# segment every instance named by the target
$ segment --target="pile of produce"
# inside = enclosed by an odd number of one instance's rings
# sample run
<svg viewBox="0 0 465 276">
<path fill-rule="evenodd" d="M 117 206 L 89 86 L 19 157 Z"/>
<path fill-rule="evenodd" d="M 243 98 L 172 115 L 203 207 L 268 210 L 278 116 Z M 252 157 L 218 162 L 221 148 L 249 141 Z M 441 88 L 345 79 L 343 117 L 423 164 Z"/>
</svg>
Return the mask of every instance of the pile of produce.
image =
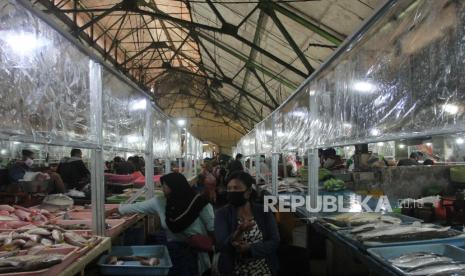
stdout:
<svg viewBox="0 0 465 276">
<path fill-rule="evenodd" d="M 98 237 L 94 237 L 87 239 L 82 236 L 71 231 L 67 231 L 59 226 L 48 224 L 50 225 L 43 225 L 39 227 L 33 226 L 27 226 L 19 228 L 13 231 L 2 233 L 0 235 L 0 243 L 1 249 L 7 251 L 32 249 L 37 250 L 41 250 L 45 247 L 51 247 L 64 244 L 80 247 L 91 246 L 98 242 Z"/>
<path fill-rule="evenodd" d="M 330 170 L 324 168 L 320 168 L 318 173 L 319 177 L 319 181 L 323 181 L 328 179 L 328 178 L 332 177 L 331 171 L 328 171 Z"/>
<path fill-rule="evenodd" d="M 124 265 L 126 261 L 127 262 L 131 262 L 132 265 L 134 265 L 134 262 L 141 264 L 139 265 L 148 266 L 157 266 L 161 263 L 159 259 L 155 257 L 139 256 L 108 256 L 106 263 L 112 265 Z"/>
<path fill-rule="evenodd" d="M 409 275 L 465 275 L 465 262 L 458 262 L 448 257 L 443 256 L 432 252 L 411 252 L 389 260 L 390 263 L 404 272 Z"/>
<path fill-rule="evenodd" d="M 9 253 L 0 254 L 0 273 L 9 273 L 27 271 L 31 271 L 43 269 L 50 267 L 59 263 L 63 260 L 65 256 L 61 254 L 33 254 L 21 255 L 19 251 L 7 252 Z"/>
<path fill-rule="evenodd" d="M 334 224 L 341 227 L 354 226 L 359 226 L 369 224 L 384 223 L 392 225 L 396 225 L 401 223 L 401 219 L 387 215 L 384 215 L 380 213 L 365 213 L 345 213 L 329 217 L 325 217 L 324 220 Z"/>
<path fill-rule="evenodd" d="M 337 191 L 345 189 L 345 184 L 342 180 L 334 178 L 330 178 L 324 182 L 324 189 L 326 189 L 328 191 Z"/>
</svg>

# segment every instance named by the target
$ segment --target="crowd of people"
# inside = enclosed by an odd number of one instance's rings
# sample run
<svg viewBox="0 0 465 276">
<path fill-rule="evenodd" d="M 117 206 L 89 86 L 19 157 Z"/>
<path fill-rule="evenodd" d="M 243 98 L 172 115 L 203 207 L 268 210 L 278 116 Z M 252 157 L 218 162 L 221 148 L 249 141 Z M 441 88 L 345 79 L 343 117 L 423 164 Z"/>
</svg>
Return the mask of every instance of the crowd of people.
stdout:
<svg viewBox="0 0 465 276">
<path fill-rule="evenodd" d="M 278 229 L 273 213 L 264 211 L 264 209 L 256 199 L 256 194 L 253 188 L 255 180 L 251 175 L 244 171 L 241 160 L 242 155 L 238 154 L 229 164 L 223 161 L 216 160 L 203 165 L 196 187 L 191 186 L 182 174 L 174 172 L 161 176 L 163 195 L 158 195 L 147 201 L 126 205 L 107 211 L 107 217 L 116 212 L 123 215 L 136 213 L 159 216 L 162 227 L 166 234 L 168 248 L 173 264 L 170 275 L 276 275 L 278 267 L 277 252 L 280 240 Z M 225 197 L 225 204 L 220 208 L 218 204 L 223 193 Z"/>
</svg>

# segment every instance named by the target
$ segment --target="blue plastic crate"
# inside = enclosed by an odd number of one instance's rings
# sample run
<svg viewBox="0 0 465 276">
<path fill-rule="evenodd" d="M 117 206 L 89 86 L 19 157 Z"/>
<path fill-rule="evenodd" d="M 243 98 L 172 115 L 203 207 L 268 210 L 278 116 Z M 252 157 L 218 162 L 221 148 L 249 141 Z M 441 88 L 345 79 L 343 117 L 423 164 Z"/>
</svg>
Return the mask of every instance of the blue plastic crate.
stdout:
<svg viewBox="0 0 465 276">
<path fill-rule="evenodd" d="M 102 275 L 167 275 L 172 265 L 168 250 L 167 250 L 166 246 L 153 245 L 155 246 L 118 246 L 112 247 L 110 256 L 152 256 L 160 259 L 160 264 L 153 267 L 143 266 L 137 261 L 127 261 L 122 265 L 111 265 L 104 263 L 109 255 L 103 255 L 99 260 L 98 264 L 100 267 L 100 271 Z"/>
<path fill-rule="evenodd" d="M 404 254 L 416 252 L 430 252 L 438 254 L 443 256 L 448 257 L 456 261 L 465 262 L 465 250 L 452 245 L 446 244 L 422 244 L 418 245 L 398 246 L 371 248 L 367 250 L 373 257 L 382 263 L 390 267 L 395 271 L 401 274 L 404 274 L 403 271 L 391 265 L 389 259 L 395 258 L 400 256 Z"/>
</svg>

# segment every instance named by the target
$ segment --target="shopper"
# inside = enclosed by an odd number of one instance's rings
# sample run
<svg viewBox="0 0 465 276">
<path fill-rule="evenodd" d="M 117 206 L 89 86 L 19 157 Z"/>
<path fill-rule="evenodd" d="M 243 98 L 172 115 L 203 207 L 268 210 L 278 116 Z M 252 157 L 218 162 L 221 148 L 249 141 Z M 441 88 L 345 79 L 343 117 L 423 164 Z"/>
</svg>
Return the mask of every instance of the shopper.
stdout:
<svg viewBox="0 0 465 276">
<path fill-rule="evenodd" d="M 170 275 L 201 275 L 211 267 L 208 253 L 200 250 L 208 251 L 208 248 L 200 248 L 201 246 L 207 247 L 208 242 L 213 240 L 214 213 L 213 208 L 204 197 L 196 193 L 182 174 L 178 173 L 171 173 L 161 177 L 161 181 L 164 195 L 159 195 L 149 200 L 138 203 L 126 205 L 122 205 L 118 208 L 107 211 L 107 217 L 113 213 L 118 213 L 122 215 L 137 213 L 149 215 L 157 215 L 160 217 L 161 225 L 166 232 L 168 242 L 167 246 L 173 262 L 173 267 L 170 271 Z M 199 245 L 199 240 L 207 242 Z"/>
<path fill-rule="evenodd" d="M 212 173 L 212 169 L 210 163 L 206 162 L 202 164 L 202 169 L 200 175 L 201 175 L 200 179 L 202 179 L 203 191 L 203 193 L 210 202 L 214 204 L 216 201 L 216 187 L 217 181 L 215 177 Z"/>
<path fill-rule="evenodd" d="M 243 156 L 242 154 L 238 153 L 235 158 L 229 165 L 228 170 L 228 174 L 230 175 L 237 171 L 243 171 L 244 169 L 241 160 Z"/>
<path fill-rule="evenodd" d="M 323 168 L 325 168 L 331 170 L 336 170 L 345 168 L 345 166 L 344 162 L 341 157 L 337 154 L 335 149 L 333 148 L 329 148 L 324 150 L 323 151 L 322 155 L 323 161 Z"/>
<path fill-rule="evenodd" d="M 131 163 L 124 160 L 124 158 L 117 156 L 113 159 L 113 165 L 114 173 L 120 175 L 128 175 L 134 173 L 134 167 Z"/>
<path fill-rule="evenodd" d="M 272 212 L 264 212 L 263 206 L 252 202 L 252 187 L 254 180 L 252 176 L 244 172 L 234 172 L 228 179 L 227 187 L 229 204 L 217 211 L 215 219 L 215 229 L 216 249 L 220 253 L 217 269 L 221 275 L 275 275 L 278 267 L 277 251 L 279 243 L 279 235 L 277 225 Z"/>
<path fill-rule="evenodd" d="M 397 166 L 412 166 L 419 165 L 418 161 L 419 157 L 417 153 L 416 152 L 412 152 L 409 157 L 408 159 L 402 159 L 398 162 Z"/>
<path fill-rule="evenodd" d="M 90 173 L 84 163 L 82 159 L 82 151 L 79 149 L 71 149 L 70 157 L 66 157 L 61 160 L 58 166 L 57 171 L 63 180 L 67 189 L 75 189 L 80 190 L 86 185 L 90 183 Z"/>
<path fill-rule="evenodd" d="M 22 152 L 22 156 L 21 160 L 17 162 L 10 167 L 8 172 L 10 180 L 10 185 L 6 187 L 6 191 L 11 192 L 17 192 L 21 190 L 20 182 L 24 181 L 31 182 L 36 186 L 42 186 L 46 187 L 48 193 L 65 193 L 65 186 L 59 174 L 53 172 L 47 173 L 35 172 L 31 171 L 34 164 L 34 154 L 31 150 L 23 149 Z"/>
</svg>

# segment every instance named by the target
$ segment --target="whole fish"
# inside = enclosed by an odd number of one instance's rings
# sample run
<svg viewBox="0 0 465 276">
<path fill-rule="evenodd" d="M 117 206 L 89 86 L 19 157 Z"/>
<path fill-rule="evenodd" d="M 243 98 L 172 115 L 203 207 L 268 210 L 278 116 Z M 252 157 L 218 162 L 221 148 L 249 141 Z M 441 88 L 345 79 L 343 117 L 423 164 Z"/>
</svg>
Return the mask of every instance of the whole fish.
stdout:
<svg viewBox="0 0 465 276">
<path fill-rule="evenodd" d="M 53 241 L 50 241 L 52 240 L 46 238 L 42 238 L 40 241 L 41 244 L 45 246 L 49 246 L 53 245 Z"/>
<path fill-rule="evenodd" d="M 351 234 L 356 234 L 364 232 L 371 231 L 375 229 L 380 228 L 387 226 L 388 226 L 388 224 L 381 222 L 377 223 L 372 223 L 366 224 L 352 228 L 350 231 Z"/>
<path fill-rule="evenodd" d="M 447 257 L 443 257 L 433 256 L 434 257 L 418 258 L 413 260 L 409 262 L 399 263 L 393 263 L 395 266 L 401 269 L 405 270 L 406 269 L 410 269 L 408 270 L 419 268 L 426 265 L 431 265 L 442 264 L 447 263 L 453 261 L 452 259 Z"/>
<path fill-rule="evenodd" d="M 55 230 L 62 231 L 60 232 L 65 232 L 66 230 L 60 226 L 59 225 L 51 224 L 47 224 L 42 226 L 41 227 L 50 231 Z"/>
<path fill-rule="evenodd" d="M 16 209 L 14 212 L 14 213 L 20 220 L 25 221 L 30 221 L 30 215 L 32 214 L 24 210 L 20 209 Z"/>
<path fill-rule="evenodd" d="M 414 276 L 425 275 L 429 275 L 437 273 L 442 273 L 456 270 L 465 269 L 465 264 L 461 263 L 453 263 L 449 264 L 445 264 L 428 266 L 423 268 L 421 268 L 408 272 L 408 275 Z"/>
<path fill-rule="evenodd" d="M 432 252 L 412 252 L 410 253 L 404 254 L 398 257 L 389 259 L 390 262 L 394 264 L 404 263 L 406 262 L 410 262 L 415 259 L 420 258 L 427 258 L 429 257 L 440 256 Z"/>
<path fill-rule="evenodd" d="M 7 205 L 0 205 L 0 210 L 3 211 L 14 212 L 15 210 L 16 209 L 11 206 Z"/>
<path fill-rule="evenodd" d="M 140 260 L 140 263 L 145 266 L 154 266 L 159 265 L 160 261 L 158 258 L 148 258 L 150 259 L 146 259 Z"/>
<path fill-rule="evenodd" d="M 450 227 L 434 228 L 424 227 L 397 225 L 395 226 L 389 226 L 362 233 L 357 235 L 356 238 L 361 241 L 386 241 L 409 240 L 414 240 L 434 238 L 449 237 L 449 236 L 458 235 L 458 233 L 448 233 Z"/>
<path fill-rule="evenodd" d="M 54 240 L 58 243 L 60 243 L 64 241 L 64 238 L 62 233 L 58 230 L 54 229 L 51 233 Z"/>
<path fill-rule="evenodd" d="M 87 240 L 81 236 L 73 232 L 66 232 L 62 235 L 64 236 L 64 241 L 68 243 L 69 244 L 74 245 L 80 247 L 84 247 L 86 244 Z"/>
<path fill-rule="evenodd" d="M 63 260 L 64 256 L 59 254 L 52 254 L 50 255 L 38 255 L 41 256 L 45 256 L 41 259 L 34 260 L 26 262 L 22 265 L 21 270 L 26 271 L 30 271 L 42 269 L 47 268 L 59 263 Z"/>
<path fill-rule="evenodd" d="M 465 276 L 465 269 L 460 269 L 456 270 L 451 270 L 444 272 L 440 272 L 431 274 L 428 276 Z"/>
<path fill-rule="evenodd" d="M 28 249 L 38 245 L 38 243 L 34 241 L 30 240 L 28 241 L 24 244 L 22 248 L 24 249 Z"/>
<path fill-rule="evenodd" d="M 48 230 L 43 228 L 38 227 L 36 228 L 31 229 L 26 232 L 28 234 L 34 234 L 44 236 L 50 236 L 51 234 L 52 233 Z"/>
<path fill-rule="evenodd" d="M 0 221 L 15 221 L 18 219 L 11 216 L 0 215 Z"/>
</svg>

